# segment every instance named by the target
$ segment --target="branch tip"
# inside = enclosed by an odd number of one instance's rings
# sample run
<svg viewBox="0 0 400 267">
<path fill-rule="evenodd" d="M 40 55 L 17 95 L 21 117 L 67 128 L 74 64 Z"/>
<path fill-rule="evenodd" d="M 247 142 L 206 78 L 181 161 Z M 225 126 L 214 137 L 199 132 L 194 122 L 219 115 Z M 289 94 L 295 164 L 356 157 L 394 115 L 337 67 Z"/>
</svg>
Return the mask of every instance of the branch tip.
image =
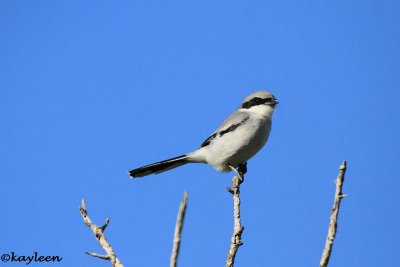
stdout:
<svg viewBox="0 0 400 267">
<path fill-rule="evenodd" d="M 229 193 L 233 194 L 233 189 L 229 187 L 226 187 L 226 189 Z"/>
<path fill-rule="evenodd" d="M 105 224 L 104 222 L 103 226 L 100 227 L 102 231 L 104 231 L 108 225 L 110 221 L 111 220 L 107 217 L 105 220 Z"/>
<path fill-rule="evenodd" d="M 108 260 L 111 258 L 107 255 L 104 255 L 91 252 L 85 251 L 86 254 L 91 256 L 106 260 Z"/>
<path fill-rule="evenodd" d="M 343 161 L 340 167 L 340 170 L 342 170 L 346 169 L 347 165 L 347 162 L 345 161 Z"/>
<path fill-rule="evenodd" d="M 81 203 L 80 209 L 82 210 L 86 210 L 86 204 L 84 198 L 82 198 Z"/>
</svg>

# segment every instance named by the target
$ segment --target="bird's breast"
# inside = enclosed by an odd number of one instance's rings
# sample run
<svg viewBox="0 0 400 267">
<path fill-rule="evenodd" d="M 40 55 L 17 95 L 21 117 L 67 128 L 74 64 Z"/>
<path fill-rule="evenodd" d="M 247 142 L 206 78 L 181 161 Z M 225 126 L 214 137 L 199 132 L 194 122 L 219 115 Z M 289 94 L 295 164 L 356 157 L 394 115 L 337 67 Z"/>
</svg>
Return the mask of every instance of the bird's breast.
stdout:
<svg viewBox="0 0 400 267">
<path fill-rule="evenodd" d="M 233 131 L 225 134 L 214 141 L 210 146 L 206 147 L 206 161 L 215 168 L 220 171 L 231 171 L 227 166 L 229 164 L 235 167 L 242 163 L 246 162 L 256 154 L 266 143 L 271 129 L 271 121 L 262 117 L 254 117 L 247 122 Z"/>
</svg>

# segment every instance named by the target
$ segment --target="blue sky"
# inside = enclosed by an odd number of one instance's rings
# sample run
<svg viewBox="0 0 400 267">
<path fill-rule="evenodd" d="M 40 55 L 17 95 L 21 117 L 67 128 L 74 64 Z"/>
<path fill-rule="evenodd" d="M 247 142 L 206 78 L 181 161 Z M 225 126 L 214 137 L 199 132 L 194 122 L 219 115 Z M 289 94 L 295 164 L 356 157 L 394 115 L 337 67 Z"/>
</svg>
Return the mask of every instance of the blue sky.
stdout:
<svg viewBox="0 0 400 267">
<path fill-rule="evenodd" d="M 107 216 L 112 218 L 106 234 L 122 262 L 127 266 L 168 266 L 177 209 L 184 191 L 190 192 L 179 262 L 181 266 L 224 266 L 232 230 L 232 199 L 224 188 L 230 185 L 231 174 L 219 174 L 207 165 L 188 165 L 172 171 L 138 180 L 129 180 L 127 170 L 195 150 L 229 113 L 238 107 L 243 98 L 254 90 L 270 90 L 279 100 L 268 145 L 248 163 L 249 171 L 242 187 L 242 222 L 245 227 L 242 246 L 237 256 L 237 266 L 314 266 L 318 264 L 325 240 L 334 190 L 333 181 L 342 160 L 348 160 L 348 171 L 343 191 L 350 196 L 342 202 L 338 231 L 330 266 L 399 266 L 400 211 L 399 150 L 400 117 L 398 111 L 400 79 L 400 4 L 395 1 L 125 1 L 0 1 L 0 130 L 1 202 L 0 253 L 58 255 L 64 258 L 57 266 L 109 266 L 108 262 L 86 256 L 83 251 L 103 252 L 83 222 L 78 209 L 82 198 L 86 198 L 89 214 L 94 222 L 102 224 Z"/>
</svg>

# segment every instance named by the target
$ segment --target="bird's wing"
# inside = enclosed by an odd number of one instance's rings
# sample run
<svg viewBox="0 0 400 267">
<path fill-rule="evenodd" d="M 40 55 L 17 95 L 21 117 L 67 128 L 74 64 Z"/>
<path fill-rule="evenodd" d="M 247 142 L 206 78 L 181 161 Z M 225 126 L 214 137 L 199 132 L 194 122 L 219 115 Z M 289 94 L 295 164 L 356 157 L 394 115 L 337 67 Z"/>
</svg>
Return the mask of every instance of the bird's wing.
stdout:
<svg viewBox="0 0 400 267">
<path fill-rule="evenodd" d="M 246 121 L 249 119 L 249 115 L 244 112 L 240 111 L 236 111 L 226 118 L 216 131 L 215 131 L 202 143 L 200 147 L 204 147 L 208 145 L 216 138 L 236 129 Z"/>
</svg>

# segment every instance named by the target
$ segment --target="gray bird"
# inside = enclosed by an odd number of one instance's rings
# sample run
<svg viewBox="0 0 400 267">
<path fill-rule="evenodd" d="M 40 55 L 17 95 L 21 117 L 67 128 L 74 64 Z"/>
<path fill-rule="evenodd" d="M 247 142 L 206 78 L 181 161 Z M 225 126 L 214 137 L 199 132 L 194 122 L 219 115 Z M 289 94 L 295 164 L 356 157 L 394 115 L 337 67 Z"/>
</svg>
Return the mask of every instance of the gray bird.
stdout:
<svg viewBox="0 0 400 267">
<path fill-rule="evenodd" d="M 218 171 L 225 172 L 233 171 L 238 172 L 236 168 L 245 163 L 257 153 L 266 143 L 270 133 L 274 108 L 279 102 L 271 93 L 264 91 L 256 91 L 245 98 L 240 107 L 234 112 L 221 124 L 219 128 L 215 131 L 201 144 L 200 148 L 190 153 L 148 165 L 129 171 L 129 176 L 133 178 L 141 177 L 152 174 L 157 174 L 183 165 L 189 163 L 206 163 L 210 165 Z"/>
</svg>

